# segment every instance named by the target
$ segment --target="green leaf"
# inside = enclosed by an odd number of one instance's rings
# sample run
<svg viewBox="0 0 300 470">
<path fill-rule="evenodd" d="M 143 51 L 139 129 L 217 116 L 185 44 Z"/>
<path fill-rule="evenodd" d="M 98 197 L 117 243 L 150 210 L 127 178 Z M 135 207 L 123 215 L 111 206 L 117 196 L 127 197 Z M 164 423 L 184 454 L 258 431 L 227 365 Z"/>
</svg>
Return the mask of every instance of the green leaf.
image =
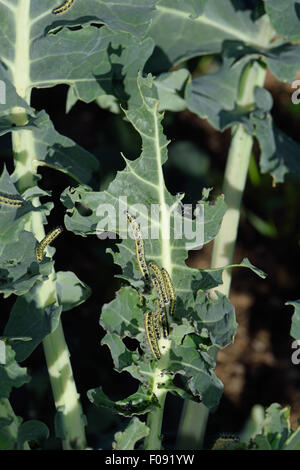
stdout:
<svg viewBox="0 0 300 470">
<path fill-rule="evenodd" d="M 176 346 L 181 344 L 184 337 L 190 333 L 194 332 L 194 327 L 192 327 L 184 318 L 183 320 L 183 324 L 179 325 L 174 325 L 171 332 L 169 338 L 173 341 Z"/>
<path fill-rule="evenodd" d="M 145 437 L 149 434 L 149 428 L 137 418 L 135 416 L 130 422 L 124 432 L 119 432 L 115 434 L 115 440 L 112 446 L 114 450 L 133 450 L 137 442 Z"/>
<path fill-rule="evenodd" d="M 33 137 L 35 141 L 36 154 L 38 155 L 37 160 L 37 165 L 45 165 L 67 174 L 79 183 L 88 184 L 93 184 L 93 176 L 99 168 L 99 162 L 93 155 L 85 150 L 70 139 L 58 133 L 55 129 L 49 117 L 45 111 L 41 111 L 37 115 L 34 121 Z"/>
<path fill-rule="evenodd" d="M 208 296 L 201 294 L 198 295 L 195 302 L 195 310 L 191 311 L 191 316 L 194 321 L 197 333 L 201 333 L 202 329 L 207 330 L 211 341 L 211 343 L 222 349 L 232 342 L 237 328 L 237 324 L 235 318 L 235 309 L 227 297 L 217 292 L 218 299 L 212 299 Z"/>
<path fill-rule="evenodd" d="M 244 258 L 240 264 L 238 265 L 236 264 L 231 266 L 234 267 L 245 267 L 251 269 L 255 274 L 264 279 L 267 277 L 267 274 L 265 273 L 260 269 L 256 267 L 250 262 L 248 258 Z"/>
<path fill-rule="evenodd" d="M 54 27 L 65 25 L 72 26 L 94 23 L 104 23 L 113 31 L 124 31 L 141 38 L 146 34 L 148 26 L 155 12 L 155 5 L 158 0 L 111 0 L 108 2 L 104 0 L 85 0 L 84 3 L 76 2 L 70 10 L 62 17 L 52 17 Z M 189 0 L 190 3 L 195 0 Z"/>
<path fill-rule="evenodd" d="M 225 47 L 223 51 L 223 64 L 215 73 L 205 74 L 193 79 L 188 87 L 187 85 L 185 96 L 188 108 L 200 117 L 207 119 L 217 130 L 223 130 L 231 126 L 235 123 L 242 122 L 250 129 L 249 121 L 249 110 L 239 109 L 236 104 L 238 96 L 239 85 L 242 73 L 249 60 L 253 59 L 252 50 L 235 43 Z M 242 56 L 244 50 L 245 58 L 235 63 L 237 51 Z"/>
<path fill-rule="evenodd" d="M 19 428 L 18 437 L 17 444 L 18 442 L 18 449 L 23 449 L 24 445 L 32 441 L 38 443 L 47 439 L 49 435 L 49 431 L 47 426 L 43 422 L 35 420 L 31 420 L 21 424 Z"/>
<path fill-rule="evenodd" d="M 25 383 L 29 382 L 30 379 L 26 372 L 26 368 L 21 368 L 18 364 L 15 359 L 16 353 L 9 344 L 5 344 L 5 363 L 3 364 L 0 363 L 0 398 L 8 398 L 13 387 L 18 388 L 22 386 Z"/>
<path fill-rule="evenodd" d="M 265 53 L 266 57 L 266 62 L 271 72 L 281 81 L 287 82 L 291 82 L 295 80 L 299 69 L 299 62 L 300 44 L 295 44 L 284 43 L 270 49 Z"/>
<path fill-rule="evenodd" d="M 56 291 L 58 299 L 58 303 L 62 306 L 62 311 L 66 311 L 70 310 L 84 302 L 88 299 L 91 294 L 91 289 L 83 282 L 72 272 L 68 271 L 60 271 L 56 273 Z"/>
<path fill-rule="evenodd" d="M 0 133 L 12 131 L 21 132 L 25 125 L 15 126 L 18 116 L 9 115 L 15 105 L 25 109 L 30 119 L 25 128 L 35 131 L 35 139 L 32 150 L 39 160 L 70 175 L 84 184 L 91 184 L 91 178 L 97 164 L 95 158 L 68 139 L 55 132 L 44 111 L 35 117 L 32 109 L 14 93 L 13 86 L 20 94 L 29 93 L 34 88 L 41 88 L 64 84 L 70 87 L 68 107 L 79 99 L 89 102 L 104 96 L 116 96 L 125 103 L 134 104 L 137 95 L 136 78 L 138 71 L 143 69 L 145 63 L 152 53 L 154 45 L 150 38 L 142 39 L 154 13 L 155 0 L 129 0 L 122 6 L 119 1 L 106 2 L 99 0 L 88 0 L 81 4 L 76 3 L 66 15 L 57 17 L 52 14 L 53 3 L 49 0 L 41 3 L 37 0 L 32 0 L 12 6 L 6 2 L 0 2 L 0 40 L 1 60 L 0 75 L 6 84 L 8 105 L 3 106 L 0 124 Z M 60 28 L 65 25 L 74 26 L 89 23 L 83 28 Z M 99 22 L 109 25 L 99 28 Z"/>
<path fill-rule="evenodd" d="M 265 2 L 265 7 L 273 26 L 280 35 L 292 41 L 296 41 L 300 40 L 300 8 L 298 0 L 286 0 L 283 2 L 279 0 L 273 0 Z"/>
<path fill-rule="evenodd" d="M 20 195 L 15 186 L 4 165 L 3 171 L 0 177 L 0 194 L 6 197 L 11 197 L 23 200 L 23 205 L 20 207 L 13 207 L 0 204 L 0 255 L 3 251 L 6 243 L 17 242 L 26 222 L 28 222 L 32 216 L 32 212 L 41 212 L 48 216 L 54 204 L 50 203 L 44 204 L 38 207 L 34 207 L 30 201 L 26 200 L 27 195 Z"/>
<path fill-rule="evenodd" d="M 131 417 L 137 415 L 144 414 L 150 412 L 155 407 L 159 405 L 156 398 L 145 386 L 140 386 L 137 391 L 137 392 L 124 399 L 116 401 L 110 400 L 104 393 L 101 387 L 95 389 L 89 390 L 87 394 L 90 401 L 99 407 L 109 408 L 112 412 L 117 413 L 124 416 Z"/>
<path fill-rule="evenodd" d="M 107 333 L 101 341 L 101 345 L 106 345 L 109 347 L 110 351 L 114 364 L 114 368 L 118 371 L 122 371 L 126 367 L 127 367 L 132 363 L 133 359 L 131 351 L 128 350 L 125 345 L 121 338 L 117 334 L 113 334 Z"/>
<path fill-rule="evenodd" d="M 29 111 L 30 109 L 25 100 L 24 100 L 18 96 L 14 87 L 10 81 L 5 75 L 3 70 L 0 65 L 1 92 L 0 90 L 0 94 L 1 97 L 0 102 L 0 137 L 13 129 L 14 117 L 14 112 L 13 107 L 17 106 L 21 107 Z M 5 99 L 1 98 L 3 93 L 5 95 Z M 0 5 L 0 12 L 1 10 L 1 3 Z M 1 38 L 0 43 L 1 45 Z M 3 49 L 0 50 L 3 51 Z"/>
<path fill-rule="evenodd" d="M 16 416 L 10 404 L 8 399 L 4 398 L 0 398 L 0 450 L 15 450 L 17 446 L 18 430 L 21 423 L 22 419 Z"/>
<path fill-rule="evenodd" d="M 107 331 L 111 333 L 115 333 L 122 337 L 127 336 L 135 338 L 142 332 L 144 331 L 143 317 L 141 312 L 139 296 L 136 290 L 130 287 L 124 287 L 116 294 L 116 298 L 108 304 L 103 305 L 100 321 L 101 326 Z"/>
<path fill-rule="evenodd" d="M 55 129 L 49 117 L 44 110 L 36 114 L 33 109 L 28 107 L 18 96 L 15 92 L 11 97 L 10 106 L 20 104 L 27 111 L 28 123 L 24 126 L 17 126 L 14 124 L 16 117 L 12 114 L 5 114 L 12 109 L 0 106 L 0 135 L 10 132 L 19 132 L 24 129 L 32 131 L 37 159 L 36 157 L 35 164 L 40 165 L 45 165 L 63 172 L 81 183 L 90 184 L 93 182 L 93 175 L 99 168 L 99 162 L 94 156 L 85 150 L 70 139 L 58 133 Z M 34 210 L 42 210 L 28 204 L 20 209 L 22 216 L 27 213 L 29 209 Z M 5 192 L 2 186 L 6 185 L 7 174 L 5 170 L 1 177 L 0 186 L 0 190 Z M 5 80 L 0 68 L 0 79 L 5 81 L 8 85 L 8 79 Z M 8 88 L 14 90 L 13 85 L 10 83 Z M 16 189 L 9 194 L 17 194 Z M 16 179 L 13 174 L 12 179 Z"/>
<path fill-rule="evenodd" d="M 294 308 L 294 313 L 292 317 L 292 322 L 290 334 L 294 339 L 300 340 L 300 300 L 295 300 L 293 301 L 289 301 L 284 304 L 287 305 L 292 305 Z"/>
<path fill-rule="evenodd" d="M 267 114 L 263 118 L 253 115 L 251 120 L 255 127 L 255 134 L 258 140 L 261 150 L 260 165 L 262 173 L 270 173 L 272 176 L 275 184 L 283 182 L 289 179 L 300 180 L 300 164 L 299 160 L 300 146 L 297 142 L 288 137 L 285 133 L 279 130 L 274 124 L 271 115 Z"/>
<path fill-rule="evenodd" d="M 96 102 L 100 107 L 100 108 L 109 110 L 112 113 L 116 114 L 120 114 L 120 107 L 118 102 L 115 96 L 111 95 L 102 95 L 96 98 Z"/>
<path fill-rule="evenodd" d="M 36 285 L 27 293 L 17 299 L 13 307 L 4 331 L 4 336 L 27 336 L 32 338 L 31 342 L 15 341 L 14 346 L 16 353 L 17 361 L 24 361 L 48 334 L 55 330 L 58 325 L 62 306 L 57 305 L 55 298 L 49 298 L 47 307 L 45 308 L 43 299 L 36 295 L 36 290 L 40 287 Z"/>
<path fill-rule="evenodd" d="M 290 436 L 286 441 L 282 447 L 283 450 L 300 450 L 300 426 L 298 426 L 298 427 Z"/>
<path fill-rule="evenodd" d="M 158 95 L 160 103 L 159 106 L 159 110 L 167 110 L 177 112 L 184 110 L 186 107 L 186 102 L 184 98 L 180 96 L 179 91 L 181 94 L 189 76 L 189 72 L 185 69 L 180 69 L 164 74 L 159 75 L 156 79 L 155 82 L 158 91 Z"/>
<path fill-rule="evenodd" d="M 18 242 L 7 244 L 0 257 L 0 292 L 3 293 L 5 298 L 12 294 L 22 295 L 29 291 L 37 282 L 48 278 L 49 275 L 53 266 L 53 262 L 47 257 L 44 258 L 41 263 L 37 263 L 35 255 L 35 249 L 37 241 L 31 232 L 24 231 L 20 234 Z"/>
<path fill-rule="evenodd" d="M 185 376 L 188 380 L 188 387 L 192 394 L 199 397 L 205 406 L 206 406 L 213 412 L 217 407 L 223 391 L 223 387 L 221 381 L 215 376 L 214 372 L 199 353 L 199 343 L 195 336 L 196 335 L 187 335 L 182 344 L 178 346 L 172 345 L 170 352 L 170 363 L 169 372 L 171 372 Z"/>
<path fill-rule="evenodd" d="M 31 75 L 33 87 L 43 87 L 61 83 L 69 85 L 72 89 L 72 93 L 68 95 L 68 110 L 76 100 L 80 99 L 86 102 L 90 102 L 103 95 L 115 95 L 125 103 L 128 99 L 131 106 L 135 104 L 135 98 L 137 94 L 136 77 L 139 70 L 143 70 L 145 63 L 152 53 L 154 45 L 150 38 L 140 41 L 128 33 L 120 32 L 114 32 L 105 26 L 99 29 L 91 26 L 78 30 L 63 29 L 54 35 L 46 35 L 38 38 L 32 51 Z"/>
<path fill-rule="evenodd" d="M 233 2 L 229 0 L 209 0 L 206 4 L 202 16 L 191 15 L 191 2 L 180 2 L 172 0 L 161 0 L 157 6 L 157 13 L 152 22 L 148 35 L 155 41 L 156 47 L 155 53 L 150 62 L 148 70 L 155 72 L 167 71 L 170 67 L 188 58 L 206 54 L 220 52 L 225 41 L 238 41 L 261 48 L 267 47 L 270 38 L 275 34 L 271 30 L 269 34 L 265 34 L 269 26 L 268 18 L 264 17 L 254 20 L 252 7 L 247 8 L 244 2 Z"/>
<path fill-rule="evenodd" d="M 274 450 L 282 449 L 286 441 L 289 437 L 291 433 L 290 422 L 290 408 L 288 407 L 282 408 L 278 403 L 274 403 L 269 407 L 267 408 L 264 421 L 263 421 L 260 432 L 254 437 L 253 441 L 257 444 L 259 449 Z"/>
</svg>

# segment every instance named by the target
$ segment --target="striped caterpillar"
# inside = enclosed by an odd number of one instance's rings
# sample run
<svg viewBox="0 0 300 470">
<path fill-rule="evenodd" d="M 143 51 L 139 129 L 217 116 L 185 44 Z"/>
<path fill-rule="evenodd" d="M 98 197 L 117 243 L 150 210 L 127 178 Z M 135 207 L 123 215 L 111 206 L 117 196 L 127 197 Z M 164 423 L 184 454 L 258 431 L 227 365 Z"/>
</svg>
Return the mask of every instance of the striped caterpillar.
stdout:
<svg viewBox="0 0 300 470">
<path fill-rule="evenodd" d="M 75 0 L 66 0 L 62 5 L 54 9 L 53 9 L 52 13 L 55 15 L 59 15 L 68 11 L 72 6 Z"/>
<path fill-rule="evenodd" d="M 156 314 L 158 315 L 159 321 L 159 325 L 162 329 L 164 338 L 167 338 L 169 334 L 169 327 L 168 320 L 165 308 L 161 308 L 161 306 L 158 299 L 155 301 L 156 307 Z"/>
<path fill-rule="evenodd" d="M 169 314 L 172 315 L 174 314 L 176 307 L 176 293 L 171 279 L 166 269 L 162 268 L 161 271 L 162 276 L 163 280 L 163 283 L 167 293 L 169 304 Z"/>
<path fill-rule="evenodd" d="M 158 340 L 160 336 L 159 314 L 152 312 L 147 312 L 144 317 L 146 336 L 152 353 L 157 360 L 160 359 L 161 355 L 158 344 Z"/>
<path fill-rule="evenodd" d="M 63 230 L 62 227 L 58 227 L 54 229 L 44 237 L 42 241 L 37 244 L 35 251 L 36 258 L 38 262 L 41 262 L 43 258 L 45 248 L 60 234 L 61 234 Z"/>
<path fill-rule="evenodd" d="M 165 339 L 168 336 L 169 332 L 168 322 L 166 312 L 166 306 L 168 302 L 168 298 L 166 289 L 163 278 L 161 269 L 153 262 L 148 262 L 148 267 L 155 273 L 151 277 L 152 285 L 156 290 L 158 294 L 158 300 L 156 301 L 157 311 L 159 315 L 161 324 L 163 331 L 163 335 Z"/>
<path fill-rule="evenodd" d="M 127 211 L 126 212 L 127 219 L 130 224 L 133 234 L 135 245 L 136 253 L 136 257 L 138 265 L 144 279 L 148 279 L 149 277 L 149 272 L 145 258 L 145 254 L 144 243 L 142 233 L 139 225 L 134 217 Z"/>
<path fill-rule="evenodd" d="M 12 207 L 20 207 L 23 205 L 24 201 L 21 199 L 17 197 L 12 196 L 8 196 L 0 195 L 0 204 Z"/>
</svg>

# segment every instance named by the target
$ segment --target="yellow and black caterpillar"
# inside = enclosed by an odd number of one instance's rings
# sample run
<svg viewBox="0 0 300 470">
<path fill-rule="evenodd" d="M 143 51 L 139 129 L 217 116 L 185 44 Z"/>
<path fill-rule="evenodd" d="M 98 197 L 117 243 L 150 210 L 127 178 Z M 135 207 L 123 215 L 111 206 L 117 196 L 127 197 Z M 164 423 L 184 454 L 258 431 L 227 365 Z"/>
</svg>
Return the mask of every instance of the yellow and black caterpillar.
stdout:
<svg viewBox="0 0 300 470">
<path fill-rule="evenodd" d="M 176 307 L 176 294 L 174 286 L 170 277 L 169 274 L 166 269 L 162 268 L 161 271 L 164 287 L 166 291 L 168 299 L 169 305 L 169 314 L 172 315 L 174 314 Z"/>
<path fill-rule="evenodd" d="M 127 219 L 130 224 L 133 234 L 135 245 L 136 253 L 136 257 L 138 265 L 143 277 L 146 279 L 150 278 L 149 277 L 149 272 L 146 261 L 145 256 L 144 242 L 142 232 L 139 225 L 134 217 L 127 211 L 126 212 Z"/>
<path fill-rule="evenodd" d="M 158 344 L 158 340 L 160 336 L 159 318 L 157 313 L 151 312 L 147 312 L 144 317 L 146 336 L 151 350 L 156 360 L 160 359 L 161 355 Z"/>
<path fill-rule="evenodd" d="M 59 15 L 66 12 L 67 11 L 71 8 L 75 0 L 66 0 L 63 4 L 58 7 L 54 9 L 53 9 L 52 13 L 56 15 Z"/>
<path fill-rule="evenodd" d="M 37 245 L 35 251 L 36 258 L 38 262 L 41 262 L 43 258 L 45 248 L 60 234 L 61 234 L 63 230 L 62 227 L 58 227 L 54 229 L 43 238 Z"/>
<path fill-rule="evenodd" d="M 8 195 L 10 196 L 2 195 L 0 193 L 0 204 L 3 205 L 13 207 L 21 207 L 24 203 L 24 201 L 16 196 Z"/>
</svg>

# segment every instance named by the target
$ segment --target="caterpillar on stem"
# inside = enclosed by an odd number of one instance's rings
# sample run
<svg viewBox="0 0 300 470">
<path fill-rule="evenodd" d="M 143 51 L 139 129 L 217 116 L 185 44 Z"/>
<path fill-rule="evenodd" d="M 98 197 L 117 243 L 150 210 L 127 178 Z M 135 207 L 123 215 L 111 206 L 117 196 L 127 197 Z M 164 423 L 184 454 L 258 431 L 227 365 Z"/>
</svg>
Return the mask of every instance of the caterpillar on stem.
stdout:
<svg viewBox="0 0 300 470">
<path fill-rule="evenodd" d="M 167 286 L 165 285 L 164 278 L 162 274 L 162 271 L 157 264 L 151 261 L 148 263 L 148 267 L 154 272 L 154 276 L 152 276 L 152 279 L 154 284 L 158 291 L 160 299 L 161 299 L 161 305 L 162 303 L 164 307 L 165 306 L 169 303 L 169 299 L 167 290 Z"/>
<path fill-rule="evenodd" d="M 127 211 L 126 212 L 127 219 L 130 224 L 133 233 L 134 243 L 135 241 L 136 256 L 137 262 L 140 270 L 144 279 L 149 279 L 149 272 L 146 261 L 145 256 L 144 242 L 142 232 L 139 225 L 134 217 Z"/>
<path fill-rule="evenodd" d="M 163 283 L 166 289 L 167 294 L 170 305 L 169 308 L 169 314 L 172 315 L 174 314 L 176 307 L 176 294 L 175 289 L 169 274 L 166 269 L 162 268 L 161 272 L 163 280 Z"/>
<path fill-rule="evenodd" d="M 158 315 L 153 312 L 147 312 L 145 315 L 144 319 L 145 325 L 145 329 L 148 342 L 149 345 L 152 353 L 157 360 L 160 359 L 161 355 L 158 344 L 157 330 L 158 332 L 157 316 Z"/>
<path fill-rule="evenodd" d="M 62 227 L 58 227 L 54 229 L 44 237 L 42 241 L 37 244 L 35 251 L 35 255 L 38 262 L 41 262 L 43 258 L 45 248 L 60 234 L 61 234 L 63 230 Z"/>
</svg>

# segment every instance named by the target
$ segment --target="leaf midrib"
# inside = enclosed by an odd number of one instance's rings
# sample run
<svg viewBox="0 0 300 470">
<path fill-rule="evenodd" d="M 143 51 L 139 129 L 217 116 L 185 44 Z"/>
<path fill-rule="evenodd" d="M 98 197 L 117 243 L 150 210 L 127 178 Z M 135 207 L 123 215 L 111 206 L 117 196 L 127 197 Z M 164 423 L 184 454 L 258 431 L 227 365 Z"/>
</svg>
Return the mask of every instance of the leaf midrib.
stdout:
<svg viewBox="0 0 300 470">
<path fill-rule="evenodd" d="M 204 24 L 220 30 L 230 34 L 234 37 L 241 40 L 246 43 L 254 45 L 257 47 L 268 47 L 268 42 L 265 42 L 258 34 L 254 39 L 253 35 L 249 36 L 237 30 L 221 24 L 214 21 L 209 18 L 203 14 L 198 17 L 193 19 L 193 21 L 200 24 Z M 190 13 L 181 11 L 177 9 L 160 5 L 157 5 L 156 8 L 159 12 L 160 11 L 165 14 L 177 16 L 184 18 L 190 19 Z M 259 39 L 259 42 L 256 40 Z"/>
</svg>

